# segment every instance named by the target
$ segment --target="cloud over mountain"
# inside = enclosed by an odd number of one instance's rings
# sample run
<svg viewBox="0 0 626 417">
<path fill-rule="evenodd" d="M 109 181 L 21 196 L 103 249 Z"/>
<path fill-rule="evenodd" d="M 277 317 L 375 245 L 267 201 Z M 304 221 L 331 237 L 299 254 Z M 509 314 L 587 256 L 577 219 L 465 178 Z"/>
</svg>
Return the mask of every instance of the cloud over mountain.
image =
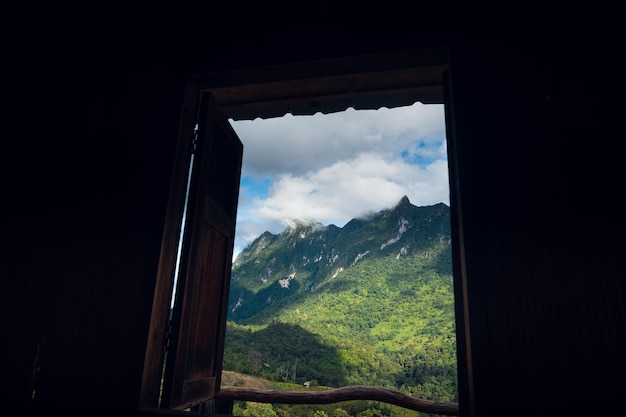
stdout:
<svg viewBox="0 0 626 417">
<path fill-rule="evenodd" d="M 242 184 L 240 191 L 235 255 L 249 242 L 264 231 L 277 233 L 295 218 L 315 220 L 324 224 L 334 224 L 341 226 L 352 218 L 393 206 L 405 194 L 416 204 L 423 205 L 449 202 L 447 159 L 443 106 L 417 103 L 412 106 L 364 111 L 348 110 L 344 112 L 325 115 L 301 116 L 287 116 L 273 119 L 232 122 L 244 145 Z"/>
</svg>

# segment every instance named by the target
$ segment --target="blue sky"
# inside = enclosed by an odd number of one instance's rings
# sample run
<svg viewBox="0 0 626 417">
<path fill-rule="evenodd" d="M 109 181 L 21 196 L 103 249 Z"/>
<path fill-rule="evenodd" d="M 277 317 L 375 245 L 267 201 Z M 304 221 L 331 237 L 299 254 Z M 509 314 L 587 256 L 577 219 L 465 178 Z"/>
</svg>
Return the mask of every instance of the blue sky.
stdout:
<svg viewBox="0 0 626 417">
<path fill-rule="evenodd" d="M 280 233 L 295 219 L 314 221 L 343 227 L 350 219 L 393 206 L 406 194 L 413 205 L 421 206 L 442 202 L 449 205 L 449 191 L 443 105 L 427 105 L 416 103 L 412 106 L 374 110 L 354 110 L 324 115 L 320 113 L 310 116 L 295 116 L 288 114 L 283 117 L 248 121 L 229 121 L 244 144 L 244 151 L 234 256 L 263 232 Z"/>
</svg>

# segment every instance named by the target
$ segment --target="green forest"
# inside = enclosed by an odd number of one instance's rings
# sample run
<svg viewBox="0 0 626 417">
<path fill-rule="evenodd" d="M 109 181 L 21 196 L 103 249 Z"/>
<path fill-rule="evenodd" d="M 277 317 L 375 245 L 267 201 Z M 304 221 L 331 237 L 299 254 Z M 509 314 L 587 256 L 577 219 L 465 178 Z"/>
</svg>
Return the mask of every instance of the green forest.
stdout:
<svg viewBox="0 0 626 417">
<path fill-rule="evenodd" d="M 441 231 L 437 229 L 436 236 L 422 237 L 422 243 L 414 251 L 404 251 L 402 259 L 393 251 L 363 258 L 337 271 L 337 263 L 326 273 L 318 273 L 314 290 L 302 290 L 307 284 L 293 285 L 290 297 L 273 297 L 267 307 L 238 321 L 229 320 L 227 324 L 223 369 L 241 377 L 232 377 L 222 385 L 245 386 L 244 376 L 255 376 L 276 389 L 324 389 L 349 385 L 368 385 L 395 389 L 412 396 L 440 402 L 458 402 L 456 346 L 451 252 L 449 239 L 441 238 Z M 394 406 L 370 401 L 355 401 L 350 403 L 319 405 L 296 405 L 236 403 L 235 414 L 243 416 L 332 417 L 416 416 L 420 413 Z M 385 235 L 384 227 L 378 221 L 376 234 Z"/>
</svg>

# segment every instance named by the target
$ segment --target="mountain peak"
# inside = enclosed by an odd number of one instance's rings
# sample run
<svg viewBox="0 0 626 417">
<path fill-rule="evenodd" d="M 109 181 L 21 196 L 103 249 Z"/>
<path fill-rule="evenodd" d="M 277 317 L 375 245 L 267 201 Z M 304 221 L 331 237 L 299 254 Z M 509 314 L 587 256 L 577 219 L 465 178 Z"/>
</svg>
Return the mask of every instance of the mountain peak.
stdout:
<svg viewBox="0 0 626 417">
<path fill-rule="evenodd" d="M 411 204 L 408 197 L 405 195 L 404 195 L 397 204 L 396 207 L 401 206 L 407 205 L 411 205 Z"/>
<path fill-rule="evenodd" d="M 295 234 L 299 234 L 302 238 L 310 233 L 314 233 L 326 230 L 328 226 L 327 226 L 317 221 L 310 219 L 294 219 L 288 223 L 286 227 L 280 235 L 284 237 L 289 236 Z"/>
</svg>

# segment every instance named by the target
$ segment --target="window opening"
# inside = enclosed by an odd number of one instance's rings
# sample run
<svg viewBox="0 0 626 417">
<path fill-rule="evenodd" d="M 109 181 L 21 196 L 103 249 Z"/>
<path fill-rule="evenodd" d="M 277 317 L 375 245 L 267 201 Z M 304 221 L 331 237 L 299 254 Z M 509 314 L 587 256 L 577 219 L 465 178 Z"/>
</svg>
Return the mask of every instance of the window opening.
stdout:
<svg viewBox="0 0 626 417">
<path fill-rule="evenodd" d="M 193 170 L 195 153 L 197 141 L 197 133 L 198 125 L 196 124 L 194 128 L 194 136 L 187 178 L 187 182 L 185 196 L 185 200 L 178 242 L 174 276 L 170 308 L 173 308 L 175 299 L 177 283 L 179 274 L 182 250 L 188 206 L 192 172 Z"/>
<path fill-rule="evenodd" d="M 444 403 L 458 403 L 456 348 L 449 213 L 449 186 L 443 105 L 415 105 L 392 109 L 347 111 L 328 115 L 296 116 L 250 121 L 229 121 L 244 144 L 244 151 L 221 386 L 225 389 L 246 387 L 305 392 L 356 385 L 394 389 L 413 397 Z M 305 414 L 311 406 L 257 405 L 253 402 L 236 402 L 234 415 L 273 412 L 294 417 Z M 385 415 L 408 415 L 387 406 L 359 409 L 365 405 L 361 403 L 317 405 L 315 409 L 329 415 L 345 412 L 346 417 L 367 411 Z M 347 122 L 339 133 L 330 130 L 328 123 L 309 123 L 343 119 Z M 383 227 L 392 215 L 395 222 L 390 230 Z M 278 168 L 282 168 L 274 178 L 268 174 Z M 386 117 L 389 124 L 375 126 Z M 281 133 L 292 133 L 281 142 Z M 329 187 L 337 188 L 338 193 L 328 192 Z"/>
</svg>

